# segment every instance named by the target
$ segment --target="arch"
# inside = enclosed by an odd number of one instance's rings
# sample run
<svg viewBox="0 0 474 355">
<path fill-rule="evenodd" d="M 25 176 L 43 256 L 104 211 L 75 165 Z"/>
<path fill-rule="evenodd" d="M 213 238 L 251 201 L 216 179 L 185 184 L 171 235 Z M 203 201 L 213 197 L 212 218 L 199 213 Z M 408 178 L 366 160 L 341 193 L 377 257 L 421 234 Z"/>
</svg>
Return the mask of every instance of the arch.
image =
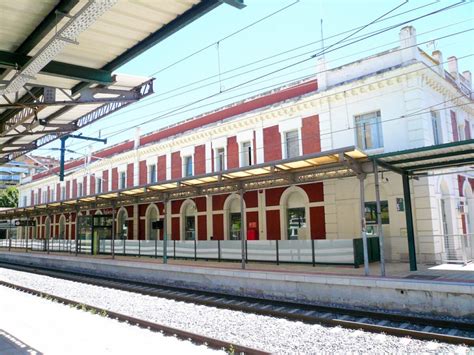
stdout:
<svg viewBox="0 0 474 355">
<path fill-rule="evenodd" d="M 153 203 L 150 203 L 146 210 L 145 216 L 145 239 L 148 240 L 154 240 L 158 238 L 158 230 L 153 229 L 151 224 L 159 219 L 159 211 L 157 206 Z"/>
<path fill-rule="evenodd" d="M 117 213 L 116 224 L 116 232 L 117 230 L 116 237 L 118 239 L 127 239 L 128 235 L 128 213 L 126 209 L 122 206 L 118 211 Z"/>
<path fill-rule="evenodd" d="M 94 215 L 101 215 L 104 213 L 99 209 L 95 211 Z"/>
<path fill-rule="evenodd" d="M 59 219 L 59 226 L 58 231 L 59 229 L 59 233 L 57 237 L 57 238 L 61 239 L 65 239 L 66 233 L 66 217 L 62 214 Z"/>
<path fill-rule="evenodd" d="M 47 216 L 45 220 L 45 233 L 44 235 L 45 239 L 50 239 L 51 237 L 51 220 L 49 216 Z"/>
<path fill-rule="evenodd" d="M 182 204 L 180 210 L 180 214 L 181 226 L 180 230 L 181 240 L 195 240 L 197 236 L 197 208 L 195 202 L 191 199 L 186 199 Z"/>
<path fill-rule="evenodd" d="M 224 240 L 240 240 L 241 238 L 240 232 L 242 227 L 241 208 L 240 204 L 241 199 L 239 194 L 233 193 L 228 196 L 224 202 L 223 208 L 224 214 Z M 244 214 L 246 210 L 245 198 L 244 201 Z"/>
<path fill-rule="evenodd" d="M 282 239 L 311 239 L 310 213 L 309 206 L 309 199 L 305 191 L 301 188 L 297 186 L 290 186 L 282 194 L 280 200 L 280 226 Z"/>
</svg>

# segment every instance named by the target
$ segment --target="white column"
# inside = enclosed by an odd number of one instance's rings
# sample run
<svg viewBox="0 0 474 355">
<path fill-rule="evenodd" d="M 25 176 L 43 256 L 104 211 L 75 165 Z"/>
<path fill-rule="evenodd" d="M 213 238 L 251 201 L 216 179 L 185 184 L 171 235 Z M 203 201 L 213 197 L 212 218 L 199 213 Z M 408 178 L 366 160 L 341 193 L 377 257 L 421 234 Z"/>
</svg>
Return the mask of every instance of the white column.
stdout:
<svg viewBox="0 0 474 355">
<path fill-rule="evenodd" d="M 264 162 L 264 148 L 263 131 L 263 127 L 259 127 L 255 129 L 256 147 L 256 163 L 259 164 Z"/>
</svg>

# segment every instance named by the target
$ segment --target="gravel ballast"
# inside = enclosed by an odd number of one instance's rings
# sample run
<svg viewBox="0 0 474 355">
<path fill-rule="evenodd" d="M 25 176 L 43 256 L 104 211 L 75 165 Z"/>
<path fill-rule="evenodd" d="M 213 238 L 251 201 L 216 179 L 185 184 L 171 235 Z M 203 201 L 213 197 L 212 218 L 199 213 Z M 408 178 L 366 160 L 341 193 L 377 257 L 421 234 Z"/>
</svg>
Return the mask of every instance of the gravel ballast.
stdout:
<svg viewBox="0 0 474 355">
<path fill-rule="evenodd" d="M 0 276 L 1 280 L 91 305 L 150 321 L 250 347 L 281 354 L 290 353 L 369 353 L 373 354 L 390 353 L 447 353 L 466 354 L 470 352 L 469 347 L 392 336 L 342 328 L 313 325 L 266 316 L 193 304 L 90 285 L 12 270 L 0 268 Z"/>
</svg>

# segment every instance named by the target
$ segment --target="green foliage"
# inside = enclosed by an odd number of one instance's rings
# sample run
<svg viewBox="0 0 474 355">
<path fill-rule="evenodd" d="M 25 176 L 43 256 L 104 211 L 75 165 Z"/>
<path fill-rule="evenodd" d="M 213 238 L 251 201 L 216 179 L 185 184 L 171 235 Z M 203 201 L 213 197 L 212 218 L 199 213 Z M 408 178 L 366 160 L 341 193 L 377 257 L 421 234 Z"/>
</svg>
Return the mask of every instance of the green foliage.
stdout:
<svg viewBox="0 0 474 355">
<path fill-rule="evenodd" d="M 18 190 L 16 187 L 8 187 L 8 188 L 0 192 L 0 207 L 18 207 L 18 199 L 19 195 Z"/>
</svg>

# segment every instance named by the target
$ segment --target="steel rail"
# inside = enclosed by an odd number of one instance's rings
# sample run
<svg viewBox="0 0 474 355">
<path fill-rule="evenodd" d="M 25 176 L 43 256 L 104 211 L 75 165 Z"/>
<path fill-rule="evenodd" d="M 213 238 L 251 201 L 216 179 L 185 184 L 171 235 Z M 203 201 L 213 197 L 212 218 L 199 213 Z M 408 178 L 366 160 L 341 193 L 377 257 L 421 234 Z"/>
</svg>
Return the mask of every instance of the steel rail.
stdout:
<svg viewBox="0 0 474 355">
<path fill-rule="evenodd" d="M 460 330 L 473 332 L 474 324 L 466 322 L 457 322 L 450 320 L 446 320 L 364 310 L 315 305 L 230 295 L 209 291 L 205 291 L 174 287 L 93 275 L 86 275 L 79 273 L 48 269 L 43 267 L 29 266 L 1 261 L 0 266 L 20 271 L 32 272 L 53 277 L 131 292 L 220 308 L 271 316 L 313 324 L 322 324 L 332 326 L 339 326 L 351 329 L 361 329 L 372 332 L 413 338 L 423 340 L 434 340 L 454 344 L 463 344 L 474 347 L 474 338 L 447 334 L 438 332 L 420 330 L 406 329 L 402 325 L 411 324 L 425 327 L 440 328 L 447 330 Z M 400 327 L 369 323 L 362 321 L 342 319 L 347 316 L 354 317 L 361 319 L 378 320 L 399 323 Z M 267 305 L 273 305 L 273 309 Z"/>
<path fill-rule="evenodd" d="M 162 333 L 171 336 L 175 336 L 183 340 L 190 340 L 197 344 L 204 345 L 216 349 L 229 351 L 232 349 L 238 353 L 245 354 L 266 355 L 271 353 L 237 344 L 213 338 L 203 335 L 179 329 L 156 323 L 119 313 L 103 308 L 62 297 L 56 295 L 0 280 L 0 286 L 4 286 L 22 292 L 56 301 L 63 304 L 73 306 L 85 311 L 92 311 L 99 315 L 103 316 L 133 325 L 146 329 Z"/>
</svg>

